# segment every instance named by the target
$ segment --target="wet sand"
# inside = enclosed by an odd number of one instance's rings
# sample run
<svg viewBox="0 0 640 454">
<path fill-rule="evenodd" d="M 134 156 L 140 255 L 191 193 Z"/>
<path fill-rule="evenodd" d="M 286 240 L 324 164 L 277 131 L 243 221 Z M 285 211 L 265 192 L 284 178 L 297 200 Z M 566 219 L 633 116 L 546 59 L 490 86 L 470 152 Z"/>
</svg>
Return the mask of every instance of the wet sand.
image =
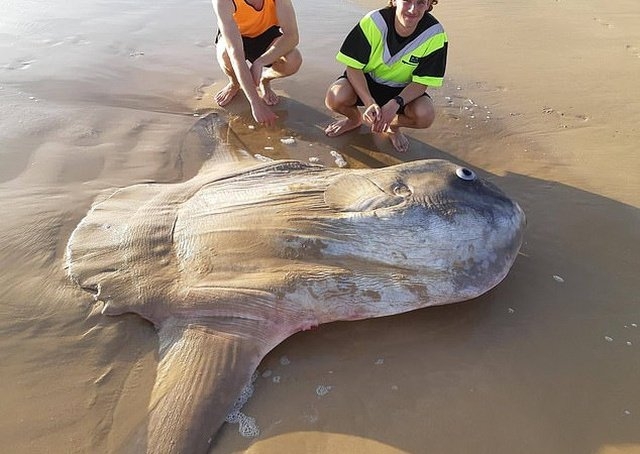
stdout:
<svg viewBox="0 0 640 454">
<path fill-rule="evenodd" d="M 640 13 L 632 0 L 617 0 L 605 4 L 575 0 L 514 2 L 441 1 L 434 11 L 451 39 L 446 86 L 431 92 L 439 114 L 431 130 L 411 132 L 411 152 L 399 156 L 388 143 L 372 137 L 364 128 L 334 140 L 321 133 L 332 117 L 323 105 L 324 90 L 342 69 L 333 59 L 343 37 L 366 10 L 384 2 L 336 2 L 329 8 L 310 1 L 295 2 L 302 33 L 303 68 L 291 80 L 273 85 L 284 98 L 277 110 L 282 122 L 273 130 L 253 129 L 246 102 L 241 97 L 225 110 L 216 109 L 210 96 L 225 83 L 214 61 L 213 13 L 209 2 L 59 3 L 10 2 L 0 23 L 0 206 L 5 216 L 0 228 L 0 407 L 0 451 L 16 453 L 117 452 L 135 424 L 143 418 L 155 376 L 157 340 L 153 327 L 136 316 L 105 317 L 92 306 L 90 297 L 69 283 L 62 266 L 68 236 L 102 190 L 148 181 L 173 182 L 190 178 L 207 158 L 209 152 L 192 131 L 201 116 L 215 110 L 230 116 L 229 137 L 245 150 L 273 157 L 318 158 L 326 165 L 336 165 L 329 151 L 338 150 L 351 167 L 380 166 L 421 158 L 444 158 L 469 165 L 518 200 L 529 217 L 525 243 L 511 274 L 495 289 L 477 300 L 380 319 L 330 324 L 296 335 L 277 347 L 261 364 L 253 396 L 242 411 L 256 420 L 261 432 L 258 438 L 242 438 L 236 425 L 226 425 L 218 435 L 213 453 L 335 452 L 372 453 L 640 453 L 640 284 L 640 184 L 638 178 L 640 33 L 636 26 Z M 295 146 L 282 145 L 280 137 L 296 136 Z"/>
</svg>

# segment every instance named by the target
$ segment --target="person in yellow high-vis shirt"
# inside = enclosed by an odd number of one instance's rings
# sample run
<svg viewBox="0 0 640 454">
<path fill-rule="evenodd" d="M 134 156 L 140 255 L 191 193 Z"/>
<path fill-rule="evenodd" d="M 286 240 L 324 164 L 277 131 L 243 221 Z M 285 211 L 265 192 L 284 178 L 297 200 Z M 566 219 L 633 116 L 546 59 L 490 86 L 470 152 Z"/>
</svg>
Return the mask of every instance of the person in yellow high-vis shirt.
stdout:
<svg viewBox="0 0 640 454">
<path fill-rule="evenodd" d="M 409 141 L 400 131 L 401 127 L 421 129 L 430 127 L 435 117 L 434 105 L 426 92 L 428 87 L 442 86 L 446 65 L 448 41 L 442 25 L 429 13 L 438 0 L 390 0 L 387 7 L 371 12 L 364 16 L 347 36 L 336 58 L 340 62 L 346 65 L 346 72 L 328 88 L 325 103 L 328 108 L 345 116 L 329 125 L 325 130 L 327 136 L 334 137 L 357 128 L 365 121 L 373 132 L 387 134 L 396 150 L 400 152 L 408 151 Z M 360 113 L 358 106 L 364 106 L 364 113 Z"/>
<path fill-rule="evenodd" d="M 221 67 L 229 79 L 228 84 L 214 96 L 216 101 L 221 107 L 227 105 L 236 95 L 241 88 L 245 94 L 251 107 L 253 117 L 259 123 L 272 127 L 278 116 L 269 108 L 278 102 L 278 97 L 270 86 L 272 80 L 289 76 L 297 72 L 301 65 L 302 58 L 297 46 L 300 41 L 295 13 L 291 0 L 211 0 L 217 17 L 218 33 L 216 38 L 217 58 Z M 249 67 L 245 61 L 251 62 Z"/>
</svg>

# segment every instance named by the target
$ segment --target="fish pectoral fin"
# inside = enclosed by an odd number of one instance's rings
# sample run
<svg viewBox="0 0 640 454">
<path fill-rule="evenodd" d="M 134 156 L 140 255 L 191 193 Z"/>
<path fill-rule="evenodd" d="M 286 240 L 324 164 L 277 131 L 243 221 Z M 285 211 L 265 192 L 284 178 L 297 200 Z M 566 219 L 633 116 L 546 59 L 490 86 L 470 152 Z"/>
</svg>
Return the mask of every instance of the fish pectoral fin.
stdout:
<svg viewBox="0 0 640 454">
<path fill-rule="evenodd" d="M 361 212 L 372 211 L 381 208 L 394 206 L 402 202 L 403 198 L 386 192 L 372 181 L 364 176 L 352 174 L 348 174 L 339 178 L 330 185 L 326 190 L 324 195 L 325 203 L 332 208 L 338 210 L 346 212 Z"/>
<path fill-rule="evenodd" d="M 206 453 L 210 443 L 261 360 L 268 350 L 263 347 L 263 337 L 248 337 L 246 328 L 235 333 L 232 324 L 221 331 L 205 323 L 172 320 L 163 324 L 159 331 L 160 345 L 160 358 L 156 379 L 149 406 L 149 415 L 145 433 L 137 433 L 132 443 L 139 447 L 142 440 L 148 453 Z"/>
</svg>

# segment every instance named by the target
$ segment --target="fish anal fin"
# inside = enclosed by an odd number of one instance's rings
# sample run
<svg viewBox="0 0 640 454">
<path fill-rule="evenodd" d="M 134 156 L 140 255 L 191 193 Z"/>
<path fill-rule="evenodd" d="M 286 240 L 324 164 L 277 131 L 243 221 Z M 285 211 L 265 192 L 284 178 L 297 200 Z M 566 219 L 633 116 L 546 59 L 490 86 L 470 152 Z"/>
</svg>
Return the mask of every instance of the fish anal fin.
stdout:
<svg viewBox="0 0 640 454">
<path fill-rule="evenodd" d="M 146 438 L 146 452 L 155 454 L 186 453 L 206 453 L 210 443 L 265 354 L 268 350 L 262 336 L 248 337 L 245 326 L 242 334 L 230 330 L 218 331 L 205 324 L 172 320 L 163 324 L 159 331 L 160 343 L 160 358 L 156 380 L 149 405 L 149 415 L 146 430 L 137 433 L 136 439 L 130 441 L 138 447 L 141 443 L 140 438 Z"/>
</svg>

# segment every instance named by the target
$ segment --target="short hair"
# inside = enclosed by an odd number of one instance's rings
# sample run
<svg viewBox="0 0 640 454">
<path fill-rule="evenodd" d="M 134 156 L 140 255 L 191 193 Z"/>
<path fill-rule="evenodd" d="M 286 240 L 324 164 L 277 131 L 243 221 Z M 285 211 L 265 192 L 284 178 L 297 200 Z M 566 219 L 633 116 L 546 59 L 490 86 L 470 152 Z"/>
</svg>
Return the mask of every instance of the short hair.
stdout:
<svg viewBox="0 0 640 454">
<path fill-rule="evenodd" d="M 433 5 L 434 7 L 438 2 L 438 0 L 432 0 L 431 6 L 430 7 L 428 11 L 429 12 L 433 9 Z M 387 8 L 394 8 L 393 1 L 395 0 L 388 0 Z"/>
</svg>

